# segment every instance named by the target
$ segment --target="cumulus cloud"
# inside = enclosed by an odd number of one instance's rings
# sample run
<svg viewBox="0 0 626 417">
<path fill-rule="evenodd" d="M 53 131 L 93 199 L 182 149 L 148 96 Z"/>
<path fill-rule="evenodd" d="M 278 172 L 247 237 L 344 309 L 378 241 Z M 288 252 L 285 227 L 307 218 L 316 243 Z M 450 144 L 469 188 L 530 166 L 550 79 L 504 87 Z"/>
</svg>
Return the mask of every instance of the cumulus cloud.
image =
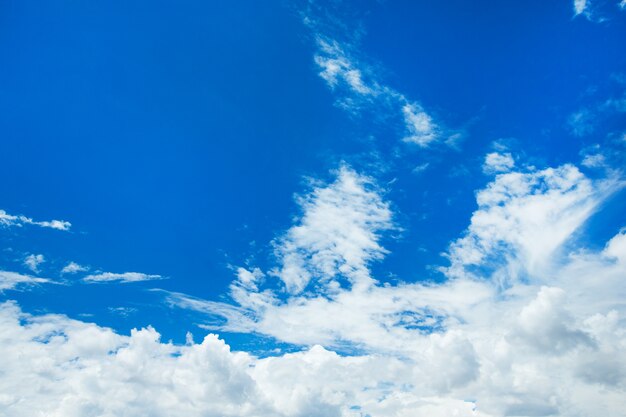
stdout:
<svg viewBox="0 0 626 417">
<path fill-rule="evenodd" d="M 237 268 L 231 288 L 232 303 L 204 300 L 177 293 L 162 292 L 170 305 L 207 314 L 204 328 L 263 334 L 303 348 L 299 352 L 260 357 L 233 351 L 214 334 L 195 344 L 190 335 L 185 346 L 162 342 L 154 328 L 134 330 L 127 337 L 101 327 L 55 315 L 34 316 L 23 313 L 13 301 L 0 306 L 0 407 L 12 416 L 142 415 L 344 417 L 556 415 L 565 416 L 619 416 L 626 405 L 626 358 L 623 354 L 626 287 L 626 232 L 620 230 L 600 251 L 565 243 L 621 183 L 615 179 L 589 180 L 572 164 L 559 167 L 500 174 L 477 194 L 478 207 L 464 235 L 449 246 L 450 265 L 442 282 L 382 284 L 373 277 L 369 266 L 387 254 L 379 241 L 393 226 L 391 209 L 373 180 L 343 166 L 329 184 L 313 182 L 311 190 L 298 198 L 302 211 L 291 227 L 274 241 L 276 268 L 268 274 L 255 267 Z M 0 275 L 2 288 L 45 280 L 6 272 Z M 101 273 L 101 280 L 123 280 L 122 274 Z"/>
<path fill-rule="evenodd" d="M 72 261 L 62 268 L 61 273 L 64 274 L 74 274 L 80 272 L 84 272 L 89 270 L 89 268 L 85 266 L 80 265 L 75 262 Z"/>
<path fill-rule="evenodd" d="M 146 281 L 153 280 L 158 280 L 164 278 L 160 275 L 152 275 L 143 273 L 135 272 L 116 273 L 108 272 L 100 272 L 102 273 L 91 274 L 84 277 L 83 280 L 88 283 L 109 282 L 116 282 L 125 283 Z"/>
<path fill-rule="evenodd" d="M 24 260 L 24 265 L 29 268 L 32 272 L 37 273 L 39 272 L 39 265 L 40 265 L 45 262 L 45 257 L 41 254 L 29 254 Z"/>
<path fill-rule="evenodd" d="M 490 175 L 510 171 L 514 167 L 515 163 L 513 158 L 510 153 L 503 153 L 493 152 L 487 154 L 483 163 L 482 168 L 483 172 Z"/>
<path fill-rule="evenodd" d="M 71 228 L 71 223 L 67 221 L 58 220 L 42 221 L 36 221 L 31 218 L 27 217 L 23 215 L 12 215 L 3 210 L 0 210 L 0 226 L 9 227 L 20 227 L 24 225 L 35 225 L 40 227 L 56 229 L 57 230 L 67 231 Z"/>
</svg>

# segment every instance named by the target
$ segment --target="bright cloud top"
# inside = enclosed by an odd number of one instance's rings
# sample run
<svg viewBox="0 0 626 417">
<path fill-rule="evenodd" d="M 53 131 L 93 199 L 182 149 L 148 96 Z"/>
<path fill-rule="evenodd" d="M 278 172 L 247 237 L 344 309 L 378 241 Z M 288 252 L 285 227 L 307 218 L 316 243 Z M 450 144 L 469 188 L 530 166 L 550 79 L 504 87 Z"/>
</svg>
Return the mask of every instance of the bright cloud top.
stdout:
<svg viewBox="0 0 626 417">
<path fill-rule="evenodd" d="M 50 228 L 58 230 L 67 231 L 71 228 L 71 223 L 67 221 L 58 220 L 42 221 L 36 221 L 31 218 L 27 217 L 23 215 L 9 215 L 5 210 L 0 210 L 0 226 L 9 227 L 20 227 L 24 225 L 34 225 L 45 228 Z"/>
</svg>

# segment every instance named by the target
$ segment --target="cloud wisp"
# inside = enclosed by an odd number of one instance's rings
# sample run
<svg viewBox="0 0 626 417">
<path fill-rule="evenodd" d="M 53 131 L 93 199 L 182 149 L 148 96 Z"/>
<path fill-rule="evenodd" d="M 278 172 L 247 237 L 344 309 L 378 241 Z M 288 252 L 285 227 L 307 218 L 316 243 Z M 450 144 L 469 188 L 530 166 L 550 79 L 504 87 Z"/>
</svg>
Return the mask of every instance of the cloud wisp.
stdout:
<svg viewBox="0 0 626 417">
<path fill-rule="evenodd" d="M 51 283 L 52 281 L 46 278 L 36 277 L 32 276 L 9 271 L 0 271 L 0 292 L 7 290 L 12 290 L 16 289 L 20 287 L 26 286 L 26 287 L 44 283 Z"/>
<path fill-rule="evenodd" d="M 460 135 L 445 128 L 430 115 L 418 101 L 411 100 L 403 94 L 379 81 L 373 68 L 364 63 L 349 53 L 352 48 L 347 45 L 341 45 L 338 41 L 326 37 L 318 33 L 316 37 L 317 49 L 314 59 L 319 71 L 319 75 L 338 96 L 337 105 L 350 113 L 357 114 L 365 110 L 375 109 L 378 114 L 381 109 L 393 120 L 398 120 L 403 127 L 403 141 L 425 148 L 439 141 L 445 141 Z"/>
<path fill-rule="evenodd" d="M 69 231 L 71 227 L 71 222 L 60 220 L 41 221 L 37 221 L 23 215 L 12 215 L 3 210 L 0 210 L 0 226 L 9 227 L 21 227 L 24 225 L 33 225 L 45 228 L 49 228 L 64 231 Z"/>
<path fill-rule="evenodd" d="M 91 274 L 84 277 L 83 281 L 87 283 L 97 283 L 112 282 L 127 283 L 147 281 L 165 279 L 161 275 L 149 274 L 134 272 L 117 273 L 109 272 L 101 272 L 99 273 Z"/>
</svg>

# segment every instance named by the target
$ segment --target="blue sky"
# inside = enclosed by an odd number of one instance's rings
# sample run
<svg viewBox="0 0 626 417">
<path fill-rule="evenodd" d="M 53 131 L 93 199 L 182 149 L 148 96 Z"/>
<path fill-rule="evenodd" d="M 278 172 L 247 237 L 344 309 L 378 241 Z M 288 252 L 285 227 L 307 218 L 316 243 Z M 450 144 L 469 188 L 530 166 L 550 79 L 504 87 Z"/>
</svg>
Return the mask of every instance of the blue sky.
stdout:
<svg viewBox="0 0 626 417">
<path fill-rule="evenodd" d="M 37 370 L 0 361 L 1 386 L 20 387 L 0 401 L 0 415 L 32 415 L 61 396 L 68 401 L 53 410 L 60 415 L 169 415 L 393 416 L 416 415 L 618 415 L 625 405 L 626 357 L 618 352 L 624 340 L 626 254 L 624 172 L 626 137 L 626 2 L 578 0 L 551 2 L 323 2 L 58 2 L 10 1 L 0 5 L 0 141 L 0 280 L 6 357 L 22 350 L 51 359 L 61 389 L 47 397 L 28 388 Z M 176 399 L 151 408 L 137 400 L 105 401 L 118 384 L 141 398 L 143 371 L 131 382 L 117 372 L 116 352 L 142 345 L 148 339 L 152 348 L 133 352 L 161 374 L 181 370 L 204 348 L 203 372 L 215 372 L 214 382 L 194 374 L 186 384 L 234 394 L 213 407 L 178 391 L 177 382 L 163 380 L 163 395 Z M 96 401 L 84 379 L 96 361 L 109 379 Z M 54 335 L 62 335 L 61 348 L 76 353 L 72 358 L 44 352 L 55 347 Z M 76 340 L 84 333 L 98 346 L 86 350 Z M 559 392 L 558 377 L 571 372 L 571 383 Z M 231 380 L 210 366 L 227 362 Z M 331 385 L 324 365 L 337 370 Z"/>
</svg>

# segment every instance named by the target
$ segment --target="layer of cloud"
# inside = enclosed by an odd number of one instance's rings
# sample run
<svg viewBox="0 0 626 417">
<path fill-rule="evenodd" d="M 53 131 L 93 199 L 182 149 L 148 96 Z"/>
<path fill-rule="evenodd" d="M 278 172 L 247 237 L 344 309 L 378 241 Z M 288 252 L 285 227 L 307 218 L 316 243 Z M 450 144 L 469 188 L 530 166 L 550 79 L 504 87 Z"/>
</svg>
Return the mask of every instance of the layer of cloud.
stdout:
<svg viewBox="0 0 626 417">
<path fill-rule="evenodd" d="M 126 283 L 146 281 L 163 279 L 162 275 L 154 275 L 136 272 L 115 273 L 109 272 L 99 272 L 101 273 L 92 274 L 85 276 L 82 280 L 88 283 L 109 282 L 115 282 Z"/>
<path fill-rule="evenodd" d="M 20 227 L 24 225 L 34 225 L 45 228 L 50 228 L 58 230 L 67 231 L 71 228 L 71 223 L 67 221 L 60 220 L 40 221 L 36 221 L 31 218 L 27 217 L 23 215 L 12 215 L 3 210 L 0 210 L 0 226 L 9 227 Z"/>
</svg>

